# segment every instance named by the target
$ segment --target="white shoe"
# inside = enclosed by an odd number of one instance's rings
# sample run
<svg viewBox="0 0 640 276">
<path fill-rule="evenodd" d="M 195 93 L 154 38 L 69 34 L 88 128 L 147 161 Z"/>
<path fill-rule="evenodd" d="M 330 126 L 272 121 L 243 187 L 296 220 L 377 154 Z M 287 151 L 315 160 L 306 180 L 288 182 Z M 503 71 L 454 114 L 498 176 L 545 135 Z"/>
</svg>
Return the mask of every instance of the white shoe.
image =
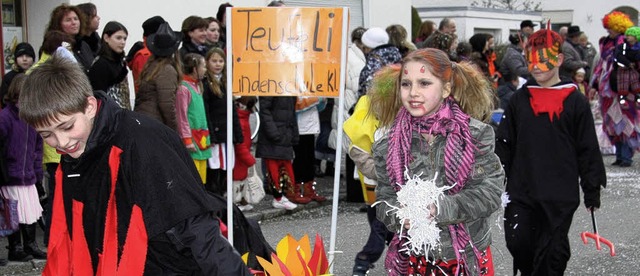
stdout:
<svg viewBox="0 0 640 276">
<path fill-rule="evenodd" d="M 274 208 L 279 209 L 292 210 L 296 208 L 298 206 L 294 203 L 290 202 L 287 198 L 283 196 L 279 201 L 273 198 L 272 205 Z"/>
<path fill-rule="evenodd" d="M 244 212 L 249 211 L 254 209 L 254 206 L 250 204 L 245 204 L 247 205 L 238 205 L 238 208 L 242 211 Z"/>
</svg>

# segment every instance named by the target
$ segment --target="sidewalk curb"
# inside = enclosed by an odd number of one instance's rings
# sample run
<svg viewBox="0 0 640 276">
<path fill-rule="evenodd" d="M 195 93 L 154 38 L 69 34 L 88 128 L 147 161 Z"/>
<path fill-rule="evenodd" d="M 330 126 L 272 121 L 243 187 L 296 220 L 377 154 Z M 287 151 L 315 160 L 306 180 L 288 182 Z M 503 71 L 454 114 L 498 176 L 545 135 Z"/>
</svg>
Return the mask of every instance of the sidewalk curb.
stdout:
<svg viewBox="0 0 640 276">
<path fill-rule="evenodd" d="M 263 209 L 256 211 L 249 211 L 244 214 L 247 219 L 252 219 L 258 221 L 273 219 L 281 216 L 288 215 L 299 212 L 303 210 L 307 210 L 317 208 L 328 205 L 332 205 L 332 197 L 328 196 L 326 201 L 320 202 L 313 201 L 307 204 L 298 204 L 297 208 L 293 210 L 289 210 L 269 208 Z"/>
</svg>

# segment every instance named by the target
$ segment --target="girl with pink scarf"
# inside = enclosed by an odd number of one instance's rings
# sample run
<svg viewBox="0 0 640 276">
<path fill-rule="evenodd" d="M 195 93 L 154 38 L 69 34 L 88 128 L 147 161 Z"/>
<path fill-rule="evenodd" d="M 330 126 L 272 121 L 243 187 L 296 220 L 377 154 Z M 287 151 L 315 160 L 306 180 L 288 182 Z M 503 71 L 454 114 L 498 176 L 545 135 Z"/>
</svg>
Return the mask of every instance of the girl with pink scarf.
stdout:
<svg viewBox="0 0 640 276">
<path fill-rule="evenodd" d="M 459 64 L 451 62 L 444 52 L 434 49 L 421 49 L 411 53 L 403 60 L 401 69 L 398 74 L 395 96 L 402 106 L 392 122 L 388 127 L 388 132 L 372 146 L 378 180 L 376 192 L 378 202 L 377 216 L 395 235 L 387 252 L 385 266 L 389 275 L 494 275 L 490 248 L 491 240 L 490 228 L 491 216 L 500 206 L 503 188 L 504 172 L 494 151 L 494 133 L 492 127 L 485 123 L 489 119 L 493 106 L 494 97 L 491 93 L 491 85 L 481 73 L 470 64 L 465 62 Z M 434 180 L 436 187 L 451 186 L 430 208 L 430 219 L 436 222 L 439 231 L 439 246 L 429 250 L 424 250 L 419 254 L 406 250 L 410 244 L 407 232 L 413 222 L 403 221 L 397 217 L 394 210 L 402 205 L 398 202 L 397 192 L 402 190 L 407 181 L 406 177 L 415 175 L 424 180 Z M 421 200 L 421 195 L 416 195 L 416 200 Z"/>
</svg>

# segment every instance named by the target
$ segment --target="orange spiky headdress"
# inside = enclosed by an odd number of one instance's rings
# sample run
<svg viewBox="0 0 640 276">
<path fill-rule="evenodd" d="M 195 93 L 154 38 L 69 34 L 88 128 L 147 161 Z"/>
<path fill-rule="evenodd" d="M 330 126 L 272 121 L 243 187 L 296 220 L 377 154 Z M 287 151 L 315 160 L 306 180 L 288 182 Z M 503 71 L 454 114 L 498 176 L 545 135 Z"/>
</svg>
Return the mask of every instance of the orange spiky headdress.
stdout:
<svg viewBox="0 0 640 276">
<path fill-rule="evenodd" d="M 526 48 L 526 56 L 529 63 L 528 71 L 532 71 L 535 66 L 543 71 L 548 71 L 560 65 L 559 62 L 558 56 L 561 51 L 561 48 L 563 41 L 562 37 L 557 33 L 551 30 L 550 25 L 550 21 L 548 21 L 546 29 L 539 30 L 529 37 Z"/>
<path fill-rule="evenodd" d="M 620 34 L 624 34 L 627 29 L 633 26 L 633 23 L 627 14 L 619 11 L 613 11 L 605 16 L 602 20 L 604 28 L 609 30 L 614 31 Z"/>
</svg>

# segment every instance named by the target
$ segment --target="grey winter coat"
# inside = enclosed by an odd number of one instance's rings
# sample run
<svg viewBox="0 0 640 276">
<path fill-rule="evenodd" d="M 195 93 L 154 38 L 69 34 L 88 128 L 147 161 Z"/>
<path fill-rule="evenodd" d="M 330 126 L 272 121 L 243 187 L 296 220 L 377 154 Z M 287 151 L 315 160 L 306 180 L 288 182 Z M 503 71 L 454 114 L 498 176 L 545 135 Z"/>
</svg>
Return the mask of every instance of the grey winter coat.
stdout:
<svg viewBox="0 0 640 276">
<path fill-rule="evenodd" d="M 568 41 L 564 41 L 562 48 L 562 52 L 564 56 L 564 60 L 560 67 L 560 78 L 567 81 L 571 81 L 575 71 L 580 68 L 584 68 L 588 66 L 587 62 L 582 60 L 581 54 L 579 49 Z"/>
<path fill-rule="evenodd" d="M 502 74 L 504 76 L 508 74 L 514 74 L 520 77 L 527 79 L 530 77 L 530 72 L 529 72 L 527 63 L 521 49 L 516 45 L 511 44 L 507 48 L 505 53 L 502 59 L 499 67 Z"/>
<path fill-rule="evenodd" d="M 446 260 L 455 260 L 456 256 L 453 249 L 450 233 L 446 226 L 463 222 L 468 231 L 474 246 L 481 251 L 486 249 L 491 243 L 490 227 L 494 222 L 491 218 L 493 213 L 501 207 L 501 195 L 504 189 L 504 171 L 497 156 L 494 152 L 494 133 L 492 127 L 477 120 L 470 119 L 470 131 L 478 149 L 475 154 L 475 160 L 472 176 L 461 191 L 454 195 L 446 195 L 440 199 L 438 213 L 435 219 L 441 229 L 440 236 L 441 247 L 428 254 L 436 259 Z M 444 158 L 445 137 L 439 135 L 429 144 L 422 135 L 413 132 L 411 152 L 414 159 L 409 166 L 409 175 L 422 174 L 422 179 L 433 179 L 437 172 L 436 186 L 451 185 L 451 183 L 445 183 Z M 389 177 L 386 166 L 386 157 L 388 149 L 388 135 L 372 144 L 378 182 L 376 189 L 376 195 L 379 202 L 385 201 L 394 206 L 398 205 L 396 193 L 389 182 Z M 381 203 L 377 205 L 377 216 L 387 227 L 391 231 L 398 233 L 401 226 L 400 222 L 387 204 Z M 465 249 L 469 260 L 475 260 L 474 251 L 469 244 Z"/>
</svg>

